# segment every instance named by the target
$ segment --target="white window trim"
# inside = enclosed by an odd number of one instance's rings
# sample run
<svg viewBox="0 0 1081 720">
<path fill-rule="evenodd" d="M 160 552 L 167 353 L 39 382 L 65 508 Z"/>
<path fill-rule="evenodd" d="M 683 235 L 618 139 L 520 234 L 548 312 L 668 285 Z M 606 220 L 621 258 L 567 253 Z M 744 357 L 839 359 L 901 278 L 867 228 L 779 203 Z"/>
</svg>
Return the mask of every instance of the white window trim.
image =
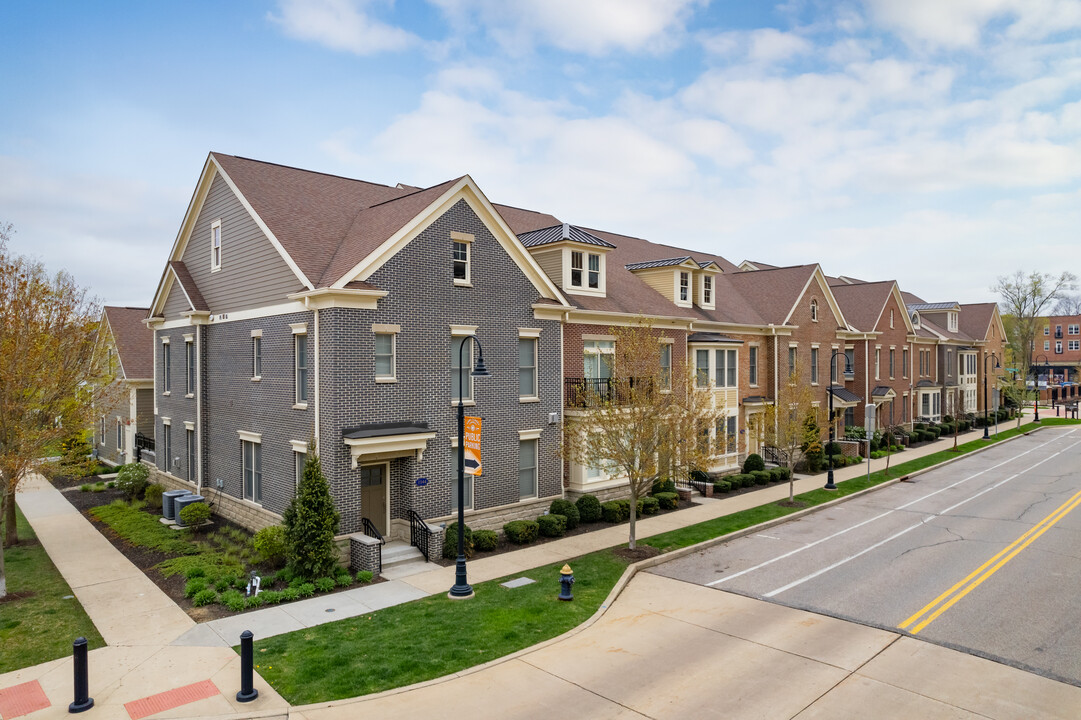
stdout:
<svg viewBox="0 0 1081 720">
<path fill-rule="evenodd" d="M 211 224 L 210 250 L 211 254 L 211 273 L 221 271 L 223 250 L 222 233 L 221 234 L 222 221 L 218 219 Z M 217 235 L 217 258 L 215 258 L 215 230 Z"/>
<path fill-rule="evenodd" d="M 679 307 L 693 307 L 693 298 L 694 282 L 693 273 L 688 269 L 684 267 L 679 267 L 674 270 L 673 279 L 674 284 L 673 301 Z M 680 296 L 682 287 L 681 279 L 683 274 L 687 274 L 687 300 L 682 300 Z"/>
<path fill-rule="evenodd" d="M 300 388 L 299 377 L 299 354 L 297 351 L 297 336 L 303 336 L 307 337 L 307 323 L 289 324 L 294 338 L 294 350 L 293 354 L 294 364 L 294 403 L 291 409 L 302 410 L 306 410 L 308 406 L 308 400 L 300 400 L 299 393 Z M 309 359 L 309 364 L 305 369 L 310 372 L 310 348 L 308 348 L 306 354 Z"/>
<path fill-rule="evenodd" d="M 540 449 L 539 438 L 520 438 L 519 454 L 522 442 L 534 442 L 534 462 L 533 466 L 534 478 L 534 494 L 525 496 L 521 495 L 521 489 L 519 485 L 519 501 L 530 500 L 540 497 L 539 492 L 540 467 L 539 466 L 539 453 Z"/>
<path fill-rule="evenodd" d="M 529 339 L 531 338 L 536 339 L 540 337 L 541 329 L 537 328 L 526 328 L 518 327 L 518 335 L 519 339 Z"/>
<path fill-rule="evenodd" d="M 538 336 L 528 335 L 524 336 L 519 332 L 519 343 L 523 340 L 532 341 L 533 351 L 533 394 L 527 395 L 519 395 L 519 403 L 531 403 L 540 402 L 539 393 L 539 342 L 538 338 L 539 334 L 539 330 L 537 330 Z M 519 371 L 522 369 L 519 363 Z"/>
<path fill-rule="evenodd" d="M 455 231 L 451 231 L 450 236 L 453 251 L 453 243 L 463 243 L 466 247 L 465 274 L 465 279 L 453 279 L 453 285 L 463 287 L 472 287 L 471 265 L 472 263 L 472 246 L 475 241 L 475 235 Z M 453 269 L 453 255 L 452 253 L 452 271 Z"/>
<path fill-rule="evenodd" d="M 375 347 L 375 338 L 379 336 L 385 336 L 389 335 L 391 340 L 390 354 L 391 372 L 389 375 L 381 375 L 376 371 L 374 377 L 375 384 L 392 384 L 397 382 L 396 373 L 396 344 L 397 332 L 375 331 L 373 325 L 373 365 L 376 358 Z"/>
<path fill-rule="evenodd" d="M 812 343 L 810 347 L 812 358 L 809 362 L 811 374 L 811 386 L 818 386 L 820 383 L 821 372 L 819 367 L 821 359 L 820 344 L 818 343 Z"/>
<path fill-rule="evenodd" d="M 288 325 L 290 326 L 292 335 L 304 335 L 308 334 L 307 322 L 301 323 L 294 323 Z"/>
<path fill-rule="evenodd" d="M 242 441 L 257 443 L 261 443 L 261 433 L 257 433 L 248 431 L 238 430 L 238 438 Z"/>
<path fill-rule="evenodd" d="M 563 248 L 561 256 L 562 262 L 562 287 L 565 292 L 572 294 L 602 297 L 606 296 L 606 252 L 594 252 L 582 246 Z M 572 252 L 578 252 L 582 254 L 583 262 L 582 269 L 582 283 L 578 285 L 572 284 Z M 590 255 L 596 255 L 598 259 L 599 276 L 597 288 L 590 288 L 588 284 L 589 276 L 589 259 Z"/>
<path fill-rule="evenodd" d="M 262 359 L 262 349 L 261 345 L 262 335 L 262 330 L 251 330 L 251 352 L 252 370 L 255 371 L 255 355 L 256 341 L 258 341 L 259 351 L 259 373 L 251 375 L 251 381 L 256 382 L 261 381 Z"/>
<path fill-rule="evenodd" d="M 184 421 L 184 425 L 186 430 L 189 430 L 194 431 L 195 429 L 194 422 L 192 421 Z"/>
<path fill-rule="evenodd" d="M 758 381 L 759 370 L 758 366 L 761 355 L 761 346 L 756 343 L 748 344 L 748 387 L 759 387 Z M 755 348 L 755 361 L 753 365 L 750 363 L 750 348 Z M 752 366 L 755 370 L 755 382 L 750 382 L 750 370 Z"/>
<path fill-rule="evenodd" d="M 810 305 L 811 321 L 816 323 L 819 321 L 818 316 L 818 304 L 816 299 L 812 299 Z"/>
<path fill-rule="evenodd" d="M 473 395 L 474 387 L 472 377 L 468 377 L 469 387 L 469 399 L 454 400 L 453 394 L 456 389 L 453 377 L 453 364 L 450 368 L 452 374 L 451 381 L 452 385 L 449 389 L 451 394 L 450 407 L 456 407 L 460 404 L 464 407 L 471 407 L 476 405 Z M 450 325 L 452 338 L 476 337 L 476 330 L 480 327 L 475 325 L 455 325 Z M 472 370 L 473 356 L 473 347 L 474 343 L 470 343 L 470 352 L 468 358 L 470 371 Z M 451 363 L 455 358 L 451 358 Z"/>
<path fill-rule="evenodd" d="M 706 309 L 715 309 L 716 293 L 716 284 L 714 276 L 710 273 L 701 273 L 698 282 L 698 296 L 700 300 L 699 306 Z M 710 282 L 710 297 L 708 301 L 705 299 L 706 283 L 708 279 Z"/>
<path fill-rule="evenodd" d="M 529 440 L 539 440 L 543 429 L 530 429 L 528 430 L 519 430 L 519 437 L 520 441 Z"/>
<path fill-rule="evenodd" d="M 194 390 L 196 383 L 197 366 L 198 362 L 195 354 L 195 347 L 192 333 L 183 335 L 185 343 L 185 398 L 195 398 Z M 189 385 L 191 386 L 192 392 L 187 392 Z M 189 362 L 189 353 L 191 353 L 191 362 Z"/>
</svg>

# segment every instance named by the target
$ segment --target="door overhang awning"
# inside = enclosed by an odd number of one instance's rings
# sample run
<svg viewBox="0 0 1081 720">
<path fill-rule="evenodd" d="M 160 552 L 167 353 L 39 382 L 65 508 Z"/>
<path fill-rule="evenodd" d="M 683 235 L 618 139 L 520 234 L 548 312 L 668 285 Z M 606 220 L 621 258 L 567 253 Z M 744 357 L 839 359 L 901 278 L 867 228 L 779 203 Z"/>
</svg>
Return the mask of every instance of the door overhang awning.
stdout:
<svg viewBox="0 0 1081 720">
<path fill-rule="evenodd" d="M 436 432 L 429 430 L 427 422 L 396 422 L 367 424 L 343 430 L 343 440 L 349 449 L 352 469 L 356 469 L 360 461 L 387 459 L 414 455 L 421 461 L 428 442 L 436 436 Z"/>
</svg>

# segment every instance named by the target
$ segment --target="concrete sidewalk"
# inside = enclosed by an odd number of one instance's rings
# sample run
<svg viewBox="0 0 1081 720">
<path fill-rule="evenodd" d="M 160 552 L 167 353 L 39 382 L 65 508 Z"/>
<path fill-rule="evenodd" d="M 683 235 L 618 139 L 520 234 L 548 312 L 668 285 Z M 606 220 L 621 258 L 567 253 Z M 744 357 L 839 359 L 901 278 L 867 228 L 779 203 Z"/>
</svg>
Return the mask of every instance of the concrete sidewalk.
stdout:
<svg viewBox="0 0 1081 720">
<path fill-rule="evenodd" d="M 90 653 L 90 688 L 96 704 L 91 717 L 134 718 L 133 704 L 169 690 L 163 702 L 176 702 L 180 692 L 210 680 L 209 696 L 156 713 L 153 717 L 353 717 L 369 709 L 390 717 L 409 717 L 454 704 L 480 717 L 534 717 L 573 708 L 579 716 L 624 717 L 714 714 L 719 702 L 735 717 L 864 717 L 868 707 L 883 707 L 879 717 L 1074 717 L 1081 704 L 1081 690 L 996 664 L 881 631 L 652 576 L 637 576 L 597 623 L 505 659 L 412 689 L 318 707 L 293 709 L 256 674 L 257 702 L 238 705 L 239 658 L 230 648 L 243 628 L 263 637 L 340 619 L 445 591 L 454 583 L 454 568 L 436 568 L 407 578 L 196 625 L 42 478 L 32 478 L 20 490 L 18 504 L 109 646 Z M 619 525 L 469 563 L 469 580 L 474 583 L 518 573 L 626 542 L 627 525 Z M 694 508 L 638 521 L 638 537 L 643 538 L 788 497 L 787 482 L 730 498 L 705 499 Z M 0 692 L 35 683 L 51 705 L 25 717 L 61 717 L 72 698 L 72 662 L 66 658 L 0 676 Z M 894 456 L 892 465 L 952 447 L 951 438 Z M 1017 699 L 1015 716 L 986 701 L 1008 691 Z M 796 494 L 823 486 L 826 476 L 797 477 Z M 865 464 L 834 471 L 837 482 L 867 473 Z M 961 685 L 942 686 L 957 667 L 965 676 Z M 885 467 L 885 459 L 873 462 L 872 471 Z M 1054 715 L 1059 707 L 1070 707 L 1069 714 Z M 980 437 L 970 431 L 959 442 Z M 924 682 L 940 688 L 925 693 Z"/>
</svg>

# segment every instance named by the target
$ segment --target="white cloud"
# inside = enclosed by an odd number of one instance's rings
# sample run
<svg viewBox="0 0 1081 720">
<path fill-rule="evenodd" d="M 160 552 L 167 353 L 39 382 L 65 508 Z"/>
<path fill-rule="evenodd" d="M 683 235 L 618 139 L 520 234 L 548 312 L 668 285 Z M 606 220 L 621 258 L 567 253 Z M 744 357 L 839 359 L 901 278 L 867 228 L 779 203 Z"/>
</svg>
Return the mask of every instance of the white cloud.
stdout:
<svg viewBox="0 0 1081 720">
<path fill-rule="evenodd" d="M 1075 0 L 910 0 L 901 3 L 894 0 L 864 0 L 871 18 L 876 24 L 896 32 L 908 41 L 917 45 L 953 49 L 978 47 L 991 21 L 999 21 L 1007 24 L 1006 35 L 1016 39 L 1038 40 L 1081 27 L 1081 2 Z"/>
<path fill-rule="evenodd" d="M 768 64 L 782 62 L 812 51 L 813 45 L 808 39 L 794 33 L 780 31 L 773 28 L 765 28 L 749 31 L 731 31 L 701 36 L 700 41 L 706 52 L 714 55 L 742 60 L 753 63 Z"/>
<path fill-rule="evenodd" d="M 536 0 L 510 2 L 504 0 L 428 0 L 442 9 L 455 22 L 462 27 L 478 21 L 506 51 L 517 54 L 543 43 L 571 52 L 597 56 L 616 50 L 635 52 L 661 52 L 673 48 L 679 41 L 684 31 L 684 23 L 696 5 L 702 4 L 703 0 Z"/>
<path fill-rule="evenodd" d="M 345 51 L 360 55 L 372 55 L 381 53 L 402 51 L 419 42 L 419 38 L 409 32 L 373 19 L 366 11 L 369 2 L 365 0 L 280 0 L 280 16 L 269 13 L 268 18 L 281 26 L 285 34 L 298 39 L 316 42 L 334 50 Z"/>
</svg>

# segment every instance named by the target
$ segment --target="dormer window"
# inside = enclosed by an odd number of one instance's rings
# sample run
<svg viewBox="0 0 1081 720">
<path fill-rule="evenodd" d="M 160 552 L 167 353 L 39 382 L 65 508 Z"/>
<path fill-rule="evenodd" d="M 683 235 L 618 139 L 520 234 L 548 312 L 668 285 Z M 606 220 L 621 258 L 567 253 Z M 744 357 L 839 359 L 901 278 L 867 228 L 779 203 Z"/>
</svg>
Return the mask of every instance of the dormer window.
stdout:
<svg viewBox="0 0 1081 720">
<path fill-rule="evenodd" d="M 914 328 L 920 328 L 920 317 L 918 312 L 913 312 L 911 318 Z"/>
<path fill-rule="evenodd" d="M 600 256 L 591 252 L 588 256 L 588 285 L 590 289 L 599 289 L 600 285 Z"/>
<path fill-rule="evenodd" d="M 713 294 L 712 296 L 713 289 L 712 276 L 706 275 L 703 279 L 703 296 L 702 294 L 703 305 L 711 305 L 713 302 Z"/>
<path fill-rule="evenodd" d="M 583 253 L 579 251 L 571 251 L 571 278 L 570 283 L 572 287 L 582 287 L 583 271 Z"/>
<path fill-rule="evenodd" d="M 948 315 L 948 330 L 952 332 L 956 332 L 958 328 L 958 321 L 956 312 L 950 312 Z"/>
<path fill-rule="evenodd" d="M 810 313 L 812 322 L 818 322 L 818 307 L 817 300 L 812 300 L 810 306 Z"/>
<path fill-rule="evenodd" d="M 690 298 L 690 273 L 682 271 L 679 274 L 679 298 L 681 302 L 688 302 Z"/>
<path fill-rule="evenodd" d="M 579 251 L 571 251 L 571 268 L 570 283 L 571 287 L 583 288 L 583 275 L 588 283 L 588 288 L 594 290 L 600 290 L 601 270 L 601 258 L 599 254 L 593 253 L 586 253 Z"/>
</svg>

